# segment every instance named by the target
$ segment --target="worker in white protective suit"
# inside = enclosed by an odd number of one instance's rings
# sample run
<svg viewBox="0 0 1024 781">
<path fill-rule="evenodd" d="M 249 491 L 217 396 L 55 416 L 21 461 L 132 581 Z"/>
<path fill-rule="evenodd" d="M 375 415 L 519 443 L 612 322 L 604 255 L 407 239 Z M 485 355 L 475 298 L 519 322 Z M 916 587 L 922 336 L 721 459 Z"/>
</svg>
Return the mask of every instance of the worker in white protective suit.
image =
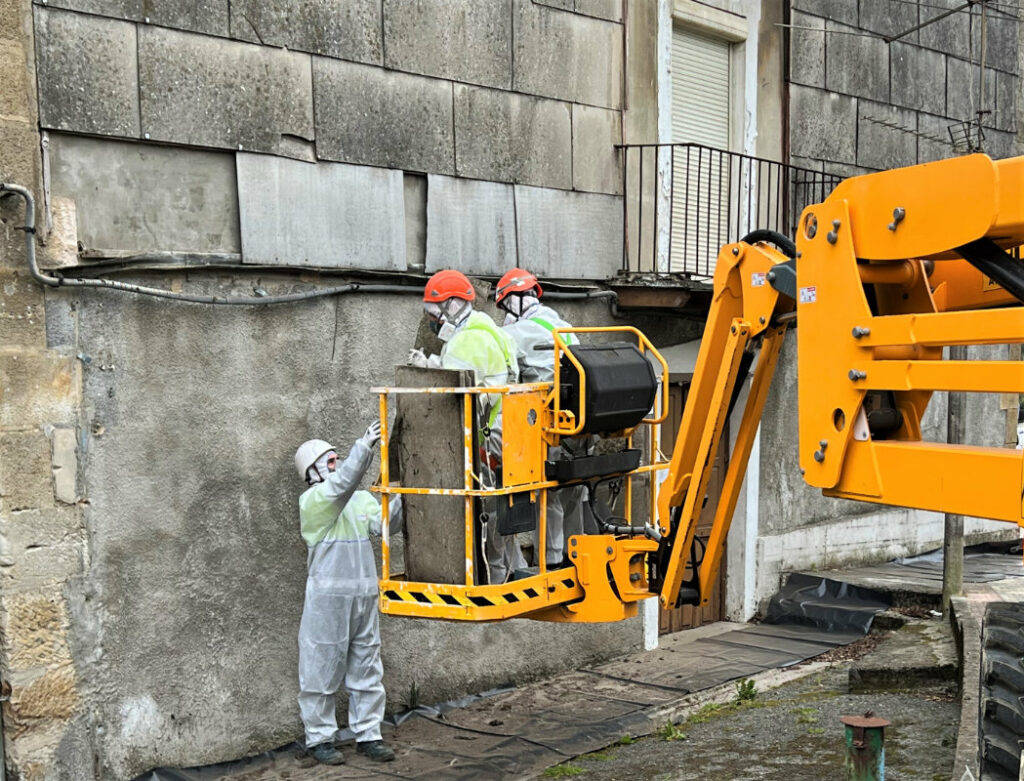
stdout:
<svg viewBox="0 0 1024 781">
<path fill-rule="evenodd" d="M 297 471 L 310 487 L 299 497 L 300 531 L 308 547 L 308 573 L 304 607 L 299 632 L 299 702 L 307 749 L 318 762 L 335 766 L 344 762 L 343 755 L 333 744 L 338 727 L 336 716 L 336 694 L 343 682 L 349 695 L 348 728 L 354 733 L 358 751 L 377 761 L 394 760 L 394 751 L 382 741 L 380 727 L 386 706 L 380 647 L 377 572 L 369 534 L 381 534 L 381 505 L 370 492 L 355 490 L 371 464 L 381 425 L 375 420 L 340 464 L 334 447 L 321 439 L 304 442 L 294 455 Z M 392 533 L 401 530 L 401 497 L 394 497 L 390 503 Z"/>
<path fill-rule="evenodd" d="M 474 310 L 475 292 L 469 279 L 459 271 L 445 270 L 432 275 L 424 290 L 424 307 L 432 329 L 444 344 L 440 356 L 426 356 L 421 349 L 410 350 L 408 362 L 415 366 L 473 371 L 476 385 L 497 387 L 518 382 L 518 372 L 514 343 L 487 314 Z M 480 440 L 483 444 L 481 456 L 481 479 L 487 488 L 497 488 L 501 467 L 501 394 L 481 394 L 479 400 Z M 485 547 L 490 584 L 504 583 L 515 570 L 526 567 L 526 561 L 514 537 L 500 535 L 497 530 L 496 503 L 490 502 Z"/>
<path fill-rule="evenodd" d="M 515 341 L 521 382 L 552 382 L 554 378 L 554 329 L 571 327 L 556 311 L 540 303 L 543 291 L 535 275 L 522 269 L 514 268 L 502 276 L 495 290 L 495 299 L 498 307 L 507 313 L 502 329 Z M 559 567 L 566 558 L 565 541 L 570 536 L 583 533 L 583 504 L 587 496 L 587 488 L 581 484 L 548 492 L 545 551 L 546 564 L 549 569 Z M 572 455 L 584 455 L 592 448 L 591 437 L 563 438 L 559 446 L 549 448 L 548 459 L 555 460 Z M 567 346 L 579 341 L 573 334 L 564 334 L 560 337 Z"/>
</svg>

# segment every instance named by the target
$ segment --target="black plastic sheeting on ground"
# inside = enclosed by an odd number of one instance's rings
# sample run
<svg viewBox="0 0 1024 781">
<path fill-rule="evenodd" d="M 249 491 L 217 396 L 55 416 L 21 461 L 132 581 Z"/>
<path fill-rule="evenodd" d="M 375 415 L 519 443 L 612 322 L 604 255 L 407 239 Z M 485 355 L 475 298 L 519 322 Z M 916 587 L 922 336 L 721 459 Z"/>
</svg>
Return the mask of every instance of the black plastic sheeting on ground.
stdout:
<svg viewBox="0 0 1024 781">
<path fill-rule="evenodd" d="M 282 747 L 243 759 L 199 767 L 183 768 L 157 768 L 135 777 L 132 781 L 214 781 L 231 777 L 238 773 L 266 767 L 279 761 L 294 758 L 305 754 L 305 747 L 297 741 Z M 491 690 L 435 705 L 427 705 L 387 717 L 384 725 L 395 727 L 414 717 L 441 718 L 449 711 L 465 707 L 477 701 L 511 691 L 508 687 Z M 336 742 L 351 741 L 354 733 L 343 727 L 336 735 Z"/>
<path fill-rule="evenodd" d="M 810 626 L 829 631 L 857 633 L 862 636 L 868 634 L 874 615 L 889 606 L 889 600 L 877 592 L 838 581 L 801 573 L 793 573 L 788 578 L 786 584 L 770 601 L 765 620 L 765 624 L 796 624 Z"/>
<path fill-rule="evenodd" d="M 451 781 L 512 778 L 536 773 L 574 756 L 602 749 L 626 735 L 641 736 L 657 727 L 651 716 L 688 694 L 772 669 L 791 666 L 866 635 L 874 614 L 888 606 L 876 592 L 817 577 L 796 574 L 772 601 L 766 621 L 689 641 L 683 632 L 662 637 L 659 649 L 568 673 L 540 684 L 509 690 L 498 690 L 433 707 L 420 708 L 389 720 L 384 736 L 397 748 L 397 759 L 385 766 L 375 765 L 346 748 L 347 765 L 331 769 L 331 779 L 404 779 L 408 781 Z M 286 774 L 292 779 L 320 778 L 315 769 L 303 770 L 301 746 L 295 744 L 245 760 L 201 768 L 152 770 L 135 781 L 268 781 Z"/>
</svg>

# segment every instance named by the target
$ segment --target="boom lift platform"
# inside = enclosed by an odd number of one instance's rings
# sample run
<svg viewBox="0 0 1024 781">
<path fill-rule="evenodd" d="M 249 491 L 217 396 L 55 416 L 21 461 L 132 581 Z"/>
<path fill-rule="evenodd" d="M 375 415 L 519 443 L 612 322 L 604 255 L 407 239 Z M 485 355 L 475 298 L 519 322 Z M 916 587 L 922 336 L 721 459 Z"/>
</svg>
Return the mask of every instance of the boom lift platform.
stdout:
<svg viewBox="0 0 1024 781">
<path fill-rule="evenodd" d="M 381 494 L 386 519 L 390 495 L 434 491 L 465 496 L 466 584 L 412 583 L 390 575 L 386 530 L 380 607 L 385 614 L 480 621 L 520 617 L 557 621 L 616 621 L 635 614 L 639 600 L 656 596 L 664 607 L 708 603 L 766 397 L 787 329 L 798 322 L 799 461 L 804 480 L 828 496 L 982 517 L 1024 525 L 1024 451 L 924 442 L 920 423 L 933 391 L 1024 393 L 1024 362 L 942 360 L 943 346 L 1024 343 L 1024 266 L 1018 251 L 1024 240 L 1024 157 L 998 161 L 979 154 L 847 179 L 823 202 L 805 208 L 794 243 L 782 235 L 759 230 L 720 249 L 715 273 L 713 300 L 671 461 L 659 458 L 656 427 L 667 415 L 667 397 L 662 392 L 657 414 L 649 417 L 659 381 L 644 354 L 660 364 L 663 389 L 668 367 L 643 335 L 634 329 L 563 329 L 555 332 L 555 382 L 499 388 L 379 389 L 383 432 Z M 548 491 L 568 484 L 622 478 L 627 489 L 623 519 L 602 518 L 603 532 L 570 537 L 570 566 L 550 570 L 542 555 L 538 574 L 503 584 L 477 585 L 472 568 L 473 498 L 494 497 L 509 504 L 527 500 L 536 507 L 543 541 Z M 389 485 L 387 469 L 387 397 L 404 392 L 458 393 L 464 395 L 465 485 L 424 489 Z M 483 392 L 503 395 L 503 485 L 499 489 L 483 490 L 473 472 L 473 397 Z M 753 376 L 708 540 L 696 538 L 696 528 L 724 427 L 752 365 Z M 625 451 L 569 464 L 546 462 L 547 447 L 566 437 L 613 432 L 625 437 Z M 632 341 L 613 347 L 567 345 L 562 334 L 625 330 Z M 651 519 L 636 527 L 631 520 L 632 480 L 643 475 L 649 480 Z M 647 463 L 641 467 L 631 439 L 638 426 L 650 427 Z M 655 470 L 668 470 L 655 498 Z"/>
</svg>

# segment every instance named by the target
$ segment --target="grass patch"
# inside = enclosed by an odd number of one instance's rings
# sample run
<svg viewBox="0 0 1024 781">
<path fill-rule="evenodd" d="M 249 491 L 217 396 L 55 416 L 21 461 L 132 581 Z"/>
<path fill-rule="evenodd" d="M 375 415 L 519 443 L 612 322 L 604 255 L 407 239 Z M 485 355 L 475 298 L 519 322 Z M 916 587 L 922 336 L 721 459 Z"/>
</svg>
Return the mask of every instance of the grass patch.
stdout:
<svg viewBox="0 0 1024 781">
<path fill-rule="evenodd" d="M 614 758 L 613 754 L 609 752 L 594 752 L 577 758 L 585 761 L 600 762 L 609 761 Z"/>
<path fill-rule="evenodd" d="M 818 719 L 817 717 L 818 709 L 811 707 L 797 707 L 792 712 L 797 715 L 796 724 L 812 724 L 817 723 Z"/>
<path fill-rule="evenodd" d="M 586 773 L 585 769 L 570 763 L 566 763 L 545 769 L 542 774 L 546 778 L 562 778 L 580 775 Z"/>
<path fill-rule="evenodd" d="M 736 702 L 741 703 L 749 702 L 755 700 L 758 694 L 755 681 L 745 678 L 739 681 L 735 684 L 736 696 Z"/>
<path fill-rule="evenodd" d="M 669 741 L 686 740 L 689 736 L 678 728 L 680 727 L 669 720 L 659 731 L 658 734 L 663 740 Z"/>
<path fill-rule="evenodd" d="M 811 727 L 807 729 L 808 734 L 816 735 L 820 735 L 825 733 L 827 731 L 823 728 L 819 727 Z"/>
<path fill-rule="evenodd" d="M 619 745 L 630 745 L 638 741 L 632 735 L 626 734 L 621 737 L 618 742 Z"/>
</svg>

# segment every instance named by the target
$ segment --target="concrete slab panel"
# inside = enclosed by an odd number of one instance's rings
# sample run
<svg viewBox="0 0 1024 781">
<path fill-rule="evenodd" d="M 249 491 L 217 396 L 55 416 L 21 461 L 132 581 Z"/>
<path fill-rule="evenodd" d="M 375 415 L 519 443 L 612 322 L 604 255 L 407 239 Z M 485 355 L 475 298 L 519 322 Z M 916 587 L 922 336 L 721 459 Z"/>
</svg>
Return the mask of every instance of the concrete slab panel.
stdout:
<svg viewBox="0 0 1024 781">
<path fill-rule="evenodd" d="M 623 109 L 623 135 L 625 143 L 644 143 L 658 137 L 658 105 L 659 55 L 656 47 L 650 45 L 650 41 L 657 39 L 659 26 L 659 5 L 651 3 L 630 3 L 628 7 L 628 19 L 625 24 L 626 46 L 630 54 L 626 63 L 626 94 L 630 95 L 629 105 Z"/>
<path fill-rule="evenodd" d="M 136 43 L 136 28 L 133 24 L 66 12 L 36 8 L 35 13 L 36 45 L 40 122 L 43 127 L 104 135 L 137 137 L 140 133 Z"/>
<path fill-rule="evenodd" d="M 575 11 L 579 14 L 596 17 L 602 19 L 615 22 L 623 22 L 623 4 L 622 0 L 575 0 Z"/>
<path fill-rule="evenodd" d="M 20 349 L 38 350 L 46 346 L 49 324 L 49 311 L 44 308 L 44 288 L 31 277 L 27 268 L 10 270 L 0 270 L 0 342 L 8 349 L 22 348 Z"/>
<path fill-rule="evenodd" d="M 946 115 L 954 119 L 963 120 L 967 119 L 976 120 L 976 112 L 981 104 L 979 92 L 979 66 L 957 58 L 948 57 L 946 75 Z M 985 69 L 985 106 L 991 110 L 995 104 L 995 72 L 989 69 Z"/>
<path fill-rule="evenodd" d="M 576 190 L 622 195 L 621 152 L 614 147 L 621 142 L 621 118 L 618 112 L 575 104 L 572 107 L 572 132 L 573 186 Z"/>
<path fill-rule="evenodd" d="M 968 13 L 956 13 L 936 21 L 930 21 L 948 11 L 965 5 L 959 0 L 929 0 L 928 7 L 921 7 L 920 21 L 929 23 L 919 31 L 919 41 L 921 45 L 957 57 L 970 58 L 972 52 L 971 17 Z"/>
<path fill-rule="evenodd" d="M 515 190 L 519 255 L 519 264 L 540 276 L 571 279 L 606 279 L 615 275 L 622 265 L 622 198 L 616 196 L 568 192 L 545 188 L 517 186 Z"/>
<path fill-rule="evenodd" d="M 1004 13 L 989 13 L 987 17 L 986 32 L 986 67 L 994 68 L 1009 73 L 1018 73 L 1018 62 L 1017 53 L 1020 47 L 1020 22 L 1015 18 Z M 977 25 L 980 29 L 980 18 Z"/>
<path fill-rule="evenodd" d="M 570 12 L 574 10 L 574 0 L 533 0 L 536 4 L 561 10 Z"/>
<path fill-rule="evenodd" d="M 994 159 L 1003 159 L 1016 156 L 1021 154 L 1020 147 L 1016 134 L 990 129 L 985 129 L 984 151 Z"/>
<path fill-rule="evenodd" d="M 921 163 L 953 157 L 956 153 L 953 147 L 948 130 L 951 120 L 947 117 L 922 114 L 918 114 L 918 162 Z"/>
<path fill-rule="evenodd" d="M 512 31 L 511 0 L 492 0 L 483 4 L 477 0 L 385 0 L 383 9 L 386 67 L 409 72 L 449 79 L 460 82 L 509 89 L 512 82 Z"/>
<path fill-rule="evenodd" d="M 317 153 L 321 159 L 381 166 L 428 173 L 454 173 L 454 143 L 452 113 L 452 85 L 448 82 L 384 70 L 368 66 L 314 57 L 314 87 L 316 107 Z"/>
<path fill-rule="evenodd" d="M 177 143 L 288 154 L 291 138 L 313 139 L 312 79 L 309 57 L 298 53 L 145 26 L 139 32 L 139 83 L 141 99 L 142 130 L 152 139 Z"/>
<path fill-rule="evenodd" d="M 62 8 L 89 14 L 104 16 L 220 36 L 228 36 L 229 0 L 45 0 L 44 5 L 53 8 Z"/>
<path fill-rule="evenodd" d="M 792 84 L 790 92 L 791 96 L 791 154 L 798 156 L 851 164 L 856 162 L 857 99 L 848 96 Z"/>
<path fill-rule="evenodd" d="M 427 237 L 426 270 L 428 274 L 444 268 L 454 268 L 468 274 L 499 275 L 518 264 L 516 242 L 515 197 L 513 185 L 441 176 L 429 176 L 427 195 Z"/>
<path fill-rule="evenodd" d="M 792 5 L 794 11 L 798 10 L 821 17 L 853 26 L 858 25 L 858 14 L 857 3 L 846 0 L 793 0 Z"/>
<path fill-rule="evenodd" d="M 243 262 L 405 271 L 404 193 L 402 173 L 398 171 L 323 162 L 312 164 L 271 156 L 239 153 L 237 157 L 238 184 Z"/>
<path fill-rule="evenodd" d="M 27 98 L 34 90 L 34 85 L 30 86 L 28 60 L 26 49 L 27 41 L 0 41 L 0 115 L 23 122 L 36 124 L 29 116 L 30 112 Z"/>
<path fill-rule="evenodd" d="M 863 30 L 886 36 L 895 36 L 904 33 L 918 25 L 918 8 L 916 4 L 898 2 L 894 3 L 889 0 L 859 0 L 859 27 Z M 905 42 L 918 42 L 918 32 L 916 31 L 900 38 Z"/>
<path fill-rule="evenodd" d="M 222 253 L 239 253 L 238 205 L 233 154 L 54 134 L 50 138 L 52 192 L 55 198 L 71 198 L 76 204 L 77 241 L 87 250 L 109 250 L 117 253 L 159 251 Z"/>
<path fill-rule="evenodd" d="M 571 117 L 569 104 L 517 94 L 455 84 L 456 173 L 462 176 L 570 189 L 572 185 Z"/>
<path fill-rule="evenodd" d="M 791 34 L 790 61 L 790 78 L 792 82 L 808 86 L 825 87 L 825 21 L 820 17 L 794 11 L 792 15 L 792 24 L 799 28 L 812 28 L 821 32 L 814 32 L 804 29 L 792 29 Z"/>
<path fill-rule="evenodd" d="M 45 434 L 39 430 L 3 432 L 0 436 L 0 492 L 3 496 L 5 512 L 15 512 L 31 508 L 46 508 L 54 506 L 53 479 L 50 467 L 50 445 Z"/>
<path fill-rule="evenodd" d="M 619 25 L 534 4 L 531 0 L 513 0 L 514 38 L 513 88 L 520 92 L 609 108 L 620 108 L 622 104 L 622 78 L 623 68 L 622 31 Z"/>
<path fill-rule="evenodd" d="M 915 45 L 893 42 L 890 49 L 891 63 L 891 99 L 893 104 L 903 107 L 916 109 L 939 115 L 945 113 L 945 85 L 942 76 L 945 72 L 945 55 Z"/>
<path fill-rule="evenodd" d="M 828 21 L 826 30 L 837 32 L 827 36 L 826 62 L 826 88 L 833 91 L 882 102 L 889 102 L 889 47 L 879 38 L 842 34 L 844 32 L 858 32 L 854 29 Z"/>
<path fill-rule="evenodd" d="M 881 170 L 914 164 L 917 160 L 917 117 L 915 112 L 860 100 L 858 107 L 858 139 L 857 164 L 862 167 Z"/>
<path fill-rule="evenodd" d="M 995 82 L 995 97 L 993 114 L 989 118 L 992 125 L 1000 130 L 1009 131 L 1016 131 L 1016 115 L 1021 83 L 1018 76 L 1000 72 L 995 72 L 994 76 Z"/>
<path fill-rule="evenodd" d="M 231 12 L 231 36 L 247 41 L 361 62 L 379 64 L 383 61 L 380 0 L 277 0 L 273 3 L 262 0 L 232 0 Z"/>
</svg>

